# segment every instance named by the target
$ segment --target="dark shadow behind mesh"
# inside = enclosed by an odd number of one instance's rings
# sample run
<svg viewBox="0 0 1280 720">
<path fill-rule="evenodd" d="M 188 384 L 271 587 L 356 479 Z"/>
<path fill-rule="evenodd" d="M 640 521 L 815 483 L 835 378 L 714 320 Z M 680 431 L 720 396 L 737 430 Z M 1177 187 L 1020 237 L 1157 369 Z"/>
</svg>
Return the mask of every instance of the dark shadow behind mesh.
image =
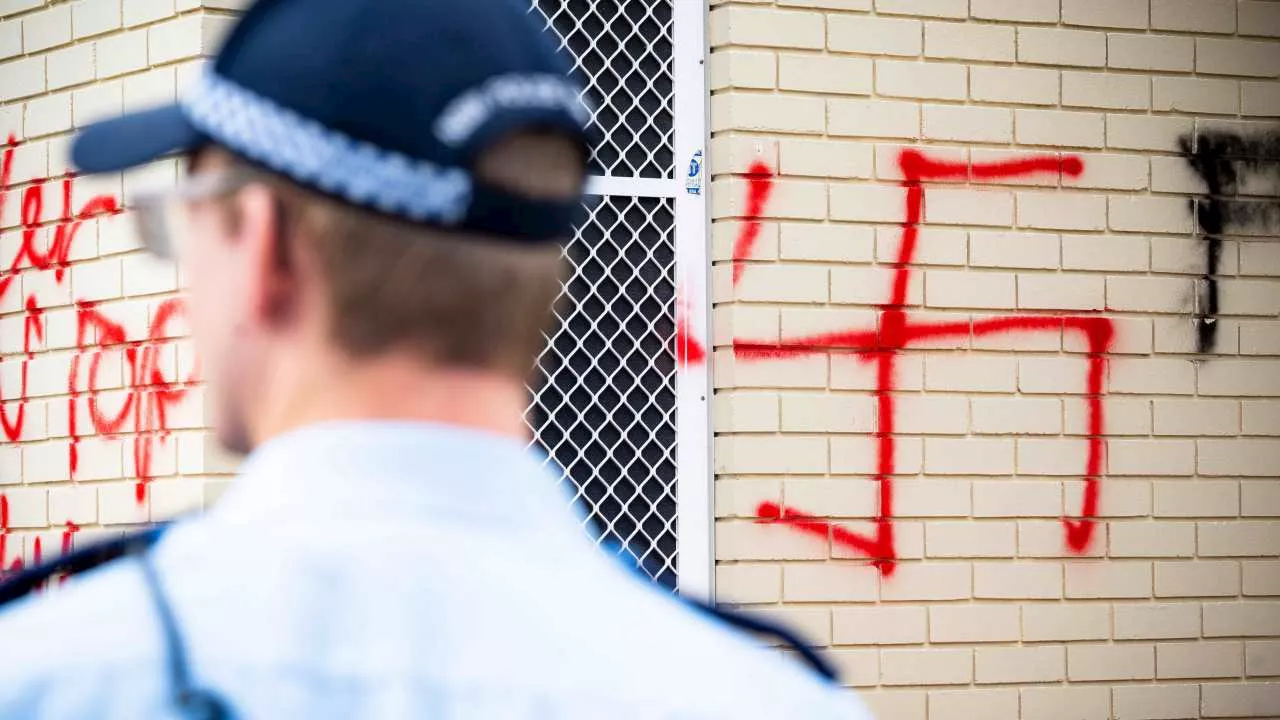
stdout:
<svg viewBox="0 0 1280 720">
<path fill-rule="evenodd" d="M 602 199 L 566 250 L 574 267 L 559 309 L 562 322 L 539 361 L 541 380 L 528 416 L 538 442 L 565 472 L 595 524 L 599 539 L 622 546 L 640 559 L 651 577 L 672 588 L 676 578 L 675 416 L 673 203 L 672 199 L 615 197 Z"/>
<path fill-rule="evenodd" d="M 539 12 L 577 62 L 574 74 L 587 86 L 587 99 L 596 110 L 595 121 L 602 141 L 595 151 L 593 160 L 606 175 L 626 177 L 673 178 L 674 131 L 673 126 L 673 31 L 672 0 L 532 0 L 531 11 Z"/>
</svg>

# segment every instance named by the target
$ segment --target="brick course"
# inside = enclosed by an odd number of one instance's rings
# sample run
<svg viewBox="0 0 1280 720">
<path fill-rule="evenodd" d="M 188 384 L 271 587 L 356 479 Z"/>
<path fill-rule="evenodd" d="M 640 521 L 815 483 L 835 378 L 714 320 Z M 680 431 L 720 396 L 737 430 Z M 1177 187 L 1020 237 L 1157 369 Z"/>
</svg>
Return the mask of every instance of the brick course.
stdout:
<svg viewBox="0 0 1280 720">
<path fill-rule="evenodd" d="M 1200 352 L 1194 327 L 1205 260 L 1191 198 L 1207 190 L 1180 154 L 1180 138 L 1211 130 L 1273 131 L 1280 122 L 1280 4 L 1270 0 L 746 0 L 710 3 L 710 148 L 715 362 L 716 581 L 719 598 L 783 617 L 817 639 L 884 718 L 1049 718 L 1273 717 L 1279 715 L 1280 476 L 1280 263 L 1274 227 L 1236 227 L 1223 242 L 1217 280 L 1222 298 L 1216 345 Z M 82 224 L 62 283 L 28 268 L 0 306 L 0 350 L 7 411 L 22 355 L 22 301 L 30 292 L 45 310 L 46 334 L 29 365 L 27 421 L 17 442 L 0 442 L 0 490 L 10 506 L 11 557 L 30 556 L 36 532 L 54 539 L 69 520 L 91 538 L 199 506 L 220 486 L 203 478 L 232 469 L 210 450 L 199 392 L 169 414 L 177 433 L 155 452 L 152 494 L 142 507 L 135 502 L 131 440 L 81 432 L 76 484 L 70 478 L 67 379 L 76 350 L 74 301 L 92 299 L 134 339 L 146 331 L 157 302 L 173 295 L 179 277 L 144 260 L 116 221 L 106 218 Z M 94 119 L 176 96 L 226 30 L 228 2 L 0 0 L 0 132 L 25 141 L 14 155 L 13 181 L 19 190 L 45 178 L 45 218 L 54 219 L 69 131 Z M 877 367 L 855 353 L 821 353 L 764 361 L 733 356 L 735 339 L 767 343 L 852 329 L 884 340 L 909 198 L 899 157 L 911 147 L 948 162 L 985 164 L 1047 156 L 1079 158 L 1083 171 L 990 178 L 970 174 L 925 181 L 918 251 L 901 301 L 913 322 L 968 330 L 917 341 L 895 360 L 895 526 L 900 563 L 883 576 L 860 552 L 755 518 L 760 502 L 790 503 L 852 532 L 871 532 L 879 509 Z M 1009 316 L 1109 318 L 1116 333 L 1101 377 L 1105 418 L 1097 525 L 1086 548 L 1069 548 L 1060 518 L 1081 514 L 1090 441 L 1089 337 L 1068 328 L 983 334 L 982 323 Z M 750 263 L 734 284 L 733 244 L 746 223 L 746 169 L 759 159 L 778 174 Z M 97 378 L 103 404 L 117 408 L 128 395 L 121 353 L 106 352 Z M 73 206 L 103 192 L 125 199 L 138 178 L 77 179 Z M 0 261 L 16 254 L 19 219 L 11 201 L 0 219 Z M 170 349 L 169 377 L 192 364 L 188 345 Z M 1277 194 L 1264 183 L 1243 188 L 1254 202 Z"/>
</svg>

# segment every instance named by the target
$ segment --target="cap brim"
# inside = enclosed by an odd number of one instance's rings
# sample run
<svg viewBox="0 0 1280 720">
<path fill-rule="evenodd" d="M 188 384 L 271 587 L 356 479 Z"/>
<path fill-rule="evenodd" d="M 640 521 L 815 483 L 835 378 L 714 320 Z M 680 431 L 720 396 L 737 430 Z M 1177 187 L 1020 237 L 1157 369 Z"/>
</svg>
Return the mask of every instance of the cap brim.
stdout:
<svg viewBox="0 0 1280 720">
<path fill-rule="evenodd" d="M 170 153 L 194 149 L 205 142 L 203 135 L 190 124 L 180 107 L 173 104 L 95 123 L 82 130 L 74 139 L 71 151 L 72 160 L 79 171 L 86 173 L 114 172 L 137 166 L 152 161 Z"/>
</svg>

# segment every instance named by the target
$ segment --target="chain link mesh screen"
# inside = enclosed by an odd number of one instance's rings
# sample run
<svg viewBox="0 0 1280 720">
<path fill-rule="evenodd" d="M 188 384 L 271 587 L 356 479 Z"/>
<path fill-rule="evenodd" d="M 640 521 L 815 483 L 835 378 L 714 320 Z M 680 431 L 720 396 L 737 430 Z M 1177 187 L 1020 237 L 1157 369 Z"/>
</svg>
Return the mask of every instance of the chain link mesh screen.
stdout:
<svg viewBox="0 0 1280 720">
<path fill-rule="evenodd" d="M 560 325 L 538 362 L 543 384 L 536 390 L 529 417 L 538 441 L 575 486 L 575 497 L 589 512 L 599 538 L 635 555 L 652 578 L 673 587 L 676 577 L 675 365 L 673 356 L 674 306 L 673 200 L 615 196 L 601 200 L 566 249 L 574 269 L 561 297 Z"/>
<path fill-rule="evenodd" d="M 673 33 L 672 0 L 532 0 L 531 12 L 539 12 L 576 60 L 575 73 L 587 87 L 587 95 L 601 141 L 592 158 L 603 174 L 622 177 L 673 178 L 674 139 L 673 122 Z"/>
<path fill-rule="evenodd" d="M 539 360 L 540 380 L 527 416 L 538 444 L 563 468 L 598 540 L 633 556 L 652 578 L 674 588 L 676 577 L 676 515 L 674 311 L 674 200 L 613 194 L 589 205 L 589 215 L 565 251 L 574 268 L 558 307 L 560 324 Z M 594 152 L 595 171 L 618 178 L 673 178 L 673 0 L 530 0 L 530 12 L 538 13 L 576 60 L 574 72 L 585 86 L 600 141 Z"/>
</svg>

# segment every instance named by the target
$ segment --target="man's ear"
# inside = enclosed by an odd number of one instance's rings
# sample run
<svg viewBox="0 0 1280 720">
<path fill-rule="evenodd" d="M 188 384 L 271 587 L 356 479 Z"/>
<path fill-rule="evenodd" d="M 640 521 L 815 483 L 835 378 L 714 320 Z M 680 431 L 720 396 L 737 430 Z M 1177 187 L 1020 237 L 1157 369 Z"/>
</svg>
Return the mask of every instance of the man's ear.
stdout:
<svg viewBox="0 0 1280 720">
<path fill-rule="evenodd" d="M 245 299 L 255 319 L 268 325 L 278 325 L 289 320 L 296 306 L 298 285 L 293 263 L 288 262 L 291 239 L 285 236 L 280 204 L 271 189 L 262 183 L 253 183 L 241 189 L 235 199 L 239 214 L 239 224 L 233 235 L 242 256 L 239 270 L 244 273 L 244 286 L 249 296 Z"/>
</svg>

